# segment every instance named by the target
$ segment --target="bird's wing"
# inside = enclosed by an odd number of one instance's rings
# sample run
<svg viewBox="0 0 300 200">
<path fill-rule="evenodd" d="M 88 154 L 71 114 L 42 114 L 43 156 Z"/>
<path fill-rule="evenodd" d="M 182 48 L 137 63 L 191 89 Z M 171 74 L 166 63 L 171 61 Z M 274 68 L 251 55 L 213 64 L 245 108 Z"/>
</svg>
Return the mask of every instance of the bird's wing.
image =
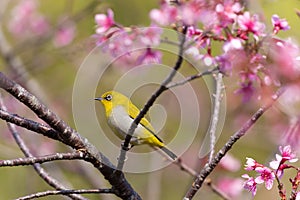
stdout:
<svg viewBox="0 0 300 200">
<path fill-rule="evenodd" d="M 155 130 L 154 129 L 148 120 L 144 117 L 143 117 L 140 122 L 141 125 L 146 129 L 153 135 L 161 142 L 163 143 L 162 139 L 161 139 L 155 134 Z M 130 102 L 129 109 L 129 114 L 132 119 L 135 119 L 139 113 L 140 111 L 135 105 Z"/>
</svg>

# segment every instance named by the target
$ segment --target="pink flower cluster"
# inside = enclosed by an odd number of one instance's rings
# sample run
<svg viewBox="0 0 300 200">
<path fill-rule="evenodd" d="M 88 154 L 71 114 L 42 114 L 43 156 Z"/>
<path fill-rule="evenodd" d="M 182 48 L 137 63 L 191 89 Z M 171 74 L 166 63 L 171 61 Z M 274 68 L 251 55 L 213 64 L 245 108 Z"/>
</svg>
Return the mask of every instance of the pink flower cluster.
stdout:
<svg viewBox="0 0 300 200">
<path fill-rule="evenodd" d="M 15 37 L 19 40 L 24 39 L 35 37 L 40 37 L 47 36 L 51 31 L 51 26 L 48 20 L 43 14 L 38 11 L 39 6 L 38 1 L 34 0 L 21 0 L 16 6 L 13 10 L 11 14 L 11 18 L 9 22 L 9 30 L 13 35 Z M 55 47 L 62 47 L 67 45 L 71 43 L 75 37 L 76 27 L 74 23 L 69 21 L 70 22 L 65 22 L 61 23 L 62 25 L 59 24 L 57 29 L 54 33 L 53 39 L 53 43 Z"/>
<path fill-rule="evenodd" d="M 108 9 L 107 14 L 99 14 L 95 15 L 96 28 L 96 32 L 95 36 L 97 45 L 101 45 L 103 50 L 110 53 L 114 57 L 119 57 L 118 61 L 121 61 L 123 65 L 149 64 L 156 63 L 160 63 L 162 58 L 161 52 L 155 50 L 154 48 L 160 44 L 160 36 L 162 32 L 161 28 L 156 26 L 152 26 L 145 28 L 127 28 L 117 24 L 114 19 L 114 12 L 110 9 Z"/>
<path fill-rule="evenodd" d="M 150 29 L 152 33 L 146 33 L 141 32 L 136 28 L 125 28 L 115 22 L 113 11 L 109 9 L 106 14 L 99 14 L 95 15 L 97 44 L 101 44 L 114 36 L 121 33 L 126 36 L 126 40 L 118 39 L 114 39 L 110 41 L 112 47 L 106 48 L 110 50 L 112 55 L 116 55 L 119 50 L 125 55 L 129 46 L 138 43 L 144 45 L 143 55 L 134 56 L 130 53 L 126 53 L 132 57 L 140 63 L 144 63 L 149 61 L 158 62 L 161 60 L 161 54 L 151 48 L 160 44 L 160 33 L 159 29 L 151 29 L 151 27 L 171 27 L 179 32 L 182 30 L 182 27 L 187 27 L 187 31 L 186 35 L 188 39 L 187 46 L 185 53 L 193 58 L 198 62 L 210 67 L 218 67 L 220 71 L 227 75 L 236 74 L 239 78 L 239 87 L 236 91 L 237 94 L 242 94 L 244 102 L 249 101 L 255 94 L 260 95 L 264 93 L 259 90 L 268 87 L 278 87 L 282 79 L 289 79 L 293 80 L 300 77 L 300 73 L 289 73 L 299 70 L 298 64 L 300 53 L 297 46 L 285 41 L 273 38 L 277 33 L 290 29 L 288 22 L 277 15 L 273 15 L 271 20 L 273 27 L 273 33 L 268 33 L 265 24 L 259 15 L 250 13 L 236 0 L 229 0 L 211 1 L 201 0 L 179 1 L 166 1 L 161 1 L 160 8 L 151 10 L 149 15 L 152 22 Z M 215 43 L 221 43 L 223 52 L 216 53 L 213 48 Z M 279 72 L 285 71 L 283 78 Z M 269 47 L 269 51 L 265 50 Z"/>
<path fill-rule="evenodd" d="M 266 189 L 270 190 L 273 186 L 274 180 L 278 180 L 278 181 L 282 178 L 284 170 L 290 168 L 294 168 L 298 170 L 297 168 L 293 166 L 286 163 L 286 162 L 293 163 L 297 161 L 296 155 L 292 151 L 290 145 L 282 147 L 282 146 L 279 147 L 280 155 L 276 153 L 276 160 L 271 161 L 270 164 L 270 168 L 264 165 L 259 163 L 253 159 L 251 158 L 247 158 L 246 164 L 245 166 L 245 170 L 250 171 L 254 171 L 258 173 L 258 177 L 252 177 L 247 174 L 241 176 L 247 180 L 244 183 L 244 188 L 251 192 L 253 196 L 255 196 L 257 191 L 257 185 L 260 184 L 265 183 L 265 185 Z M 277 184 L 280 185 L 280 183 Z"/>
<path fill-rule="evenodd" d="M 49 23 L 43 15 L 39 12 L 38 11 L 38 5 L 37 1 L 33 0 L 23 0 L 14 8 L 12 12 L 12 16 L 10 20 L 9 27 L 10 32 L 14 34 L 17 37 L 22 37 L 27 36 L 27 37 L 33 34 L 36 35 L 41 35 L 45 34 L 49 31 L 50 27 Z"/>
</svg>

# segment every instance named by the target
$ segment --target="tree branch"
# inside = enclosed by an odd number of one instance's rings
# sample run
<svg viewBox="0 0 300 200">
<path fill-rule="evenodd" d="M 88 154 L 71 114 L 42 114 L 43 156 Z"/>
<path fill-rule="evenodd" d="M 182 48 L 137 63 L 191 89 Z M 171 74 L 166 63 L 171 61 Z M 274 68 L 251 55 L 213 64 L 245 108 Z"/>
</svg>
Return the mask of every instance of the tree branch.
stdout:
<svg viewBox="0 0 300 200">
<path fill-rule="evenodd" d="M 211 125 L 209 130 L 210 138 L 210 147 L 209 162 L 211 162 L 213 158 L 214 154 L 215 145 L 216 139 L 216 134 L 217 126 L 219 119 L 220 104 L 222 99 L 222 88 L 223 90 L 222 80 L 223 74 L 219 72 L 215 76 L 215 82 L 216 86 L 214 98 L 214 102 L 212 120 Z"/>
<path fill-rule="evenodd" d="M 33 111 L 39 118 L 43 120 L 52 128 L 58 133 L 58 137 L 66 144 L 74 149 L 84 151 L 87 155 L 85 160 L 93 164 L 95 168 L 99 170 L 109 182 L 114 190 L 116 195 L 124 199 L 142 199 L 135 191 L 128 182 L 125 177 L 123 173 L 114 174 L 115 167 L 102 153 L 98 151 L 96 147 L 90 143 L 89 143 L 87 139 L 83 137 L 77 132 L 70 127 L 61 119 L 54 113 L 38 100 L 35 96 L 30 93 L 25 89 L 13 81 L 8 78 L 2 73 L 0 71 L 0 88 L 5 90 Z"/>
<path fill-rule="evenodd" d="M 81 189 L 79 190 L 59 190 L 49 191 L 41 192 L 18 198 L 15 200 L 29 200 L 31 199 L 43 197 L 53 195 L 59 195 L 76 194 L 87 194 L 98 193 L 109 194 L 109 193 L 113 194 L 115 192 L 111 189 Z"/>
<path fill-rule="evenodd" d="M 207 163 L 200 173 L 194 181 L 184 197 L 184 200 L 189 200 L 193 198 L 196 193 L 201 187 L 204 181 L 207 177 L 214 169 L 220 161 L 225 155 L 239 139 L 245 135 L 246 133 L 258 120 L 268 109 L 272 107 L 273 103 L 279 98 L 283 91 L 282 89 L 279 89 L 272 97 L 271 101 L 270 101 L 256 111 L 252 117 L 235 133 L 234 133 L 223 147 L 216 155 L 212 160 L 211 162 Z"/>
<path fill-rule="evenodd" d="M 218 71 L 218 68 L 214 68 L 209 70 L 208 70 L 204 72 L 199 73 L 188 77 L 185 79 L 181 81 L 168 84 L 167 87 L 168 89 L 179 86 L 183 85 L 194 80 L 202 77 L 206 75 L 209 75 L 216 71 Z"/>
<path fill-rule="evenodd" d="M 67 153 L 58 153 L 51 155 L 41 156 L 37 157 L 33 157 L 19 158 L 11 160 L 0 160 L 0 167 L 6 167 L 11 166 L 9 167 L 17 166 L 32 165 L 36 163 L 42 164 L 42 163 L 54 161 L 59 160 L 69 160 L 84 159 L 85 155 L 84 153 L 80 151 L 75 151 L 77 152 Z"/>
<path fill-rule="evenodd" d="M 184 27 L 182 34 L 179 34 L 180 40 L 179 51 L 177 60 L 175 65 L 170 73 L 162 83 L 159 88 L 155 91 L 134 120 L 131 125 L 126 136 L 120 152 L 117 169 L 120 171 L 122 171 L 124 164 L 125 159 L 126 157 L 126 153 L 129 149 L 129 147 L 130 141 L 134 132 L 137 127 L 137 126 L 141 120 L 149 110 L 150 108 L 156 100 L 162 93 L 168 89 L 167 86 L 172 80 L 176 74 L 179 68 L 181 67 L 183 60 L 184 44 L 186 40 L 186 37 L 187 27 Z"/>
<path fill-rule="evenodd" d="M 59 133 L 50 127 L 46 125 L 44 125 L 32 120 L 24 118 L 16 114 L 14 114 L 7 112 L 7 111 L 0 108 L 0 118 L 8 122 L 27 129 L 36 133 L 38 133 L 50 138 L 56 140 L 63 142 L 65 142 L 59 137 Z"/>
<path fill-rule="evenodd" d="M 44 169 L 38 164 L 36 163 L 32 165 L 34 169 L 37 173 L 45 182 L 51 186 L 56 189 L 67 189 L 67 188 L 54 178 L 47 173 L 45 169 Z M 27 146 L 23 140 L 20 136 L 14 124 L 8 123 L 7 124 L 8 128 L 12 134 L 16 142 L 20 149 L 26 157 L 31 157 L 33 156 Z M 79 195 L 70 194 L 69 196 L 77 200 L 85 200 L 85 198 Z M 0 107 L 4 110 L 6 110 L 6 106 L 4 104 L 2 100 L 2 98 L 0 98 Z"/>
</svg>

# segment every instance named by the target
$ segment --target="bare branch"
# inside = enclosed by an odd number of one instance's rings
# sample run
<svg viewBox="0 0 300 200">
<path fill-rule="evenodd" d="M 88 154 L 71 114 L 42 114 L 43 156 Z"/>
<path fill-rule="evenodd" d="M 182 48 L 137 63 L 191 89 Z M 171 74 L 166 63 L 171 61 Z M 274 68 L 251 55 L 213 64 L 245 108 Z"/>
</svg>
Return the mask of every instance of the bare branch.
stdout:
<svg viewBox="0 0 300 200">
<path fill-rule="evenodd" d="M 32 165 L 36 163 L 42 164 L 40 163 L 42 163 L 54 161 L 59 160 L 67 160 L 84 159 L 85 155 L 83 152 L 77 151 L 76 152 L 68 153 L 58 153 L 51 155 L 37 157 L 33 157 L 19 158 L 11 160 L 0 160 L 0 167 L 4 167 L 11 166 L 9 167 L 17 166 Z"/>
<path fill-rule="evenodd" d="M 24 118 L 16 114 L 13 114 L 6 111 L 0 108 L 0 118 L 8 122 L 27 129 L 32 131 L 36 133 L 39 133 L 45 136 L 58 141 L 65 142 L 59 137 L 59 133 L 50 127 L 46 125 L 44 125 L 32 120 Z"/>
<path fill-rule="evenodd" d="M 192 177 L 197 178 L 198 174 L 195 170 L 191 168 L 186 164 L 183 162 L 181 158 L 180 158 L 171 164 L 174 164 L 178 166 L 181 170 L 187 173 L 192 176 Z M 225 194 L 221 191 L 220 191 L 218 187 L 213 184 L 211 180 L 205 180 L 205 182 L 204 182 L 210 189 L 224 200 L 229 200 L 230 198 Z"/>
<path fill-rule="evenodd" d="M 215 91 L 214 102 L 212 120 L 211 125 L 209 130 L 210 138 L 210 147 L 209 162 L 211 162 L 213 158 L 214 154 L 215 143 L 216 137 L 217 123 L 218 125 L 219 117 L 220 105 L 222 98 L 222 91 L 223 87 L 222 80 L 223 75 L 222 73 L 218 73 L 215 77 L 216 88 Z"/>
<path fill-rule="evenodd" d="M 209 70 L 208 70 L 204 72 L 199 73 L 188 77 L 185 79 L 181 81 L 168 84 L 167 88 L 169 89 L 175 87 L 183 85 L 196 79 L 203 77 L 203 76 L 212 74 L 213 72 L 218 70 L 218 68 L 214 68 Z"/>
<path fill-rule="evenodd" d="M 216 186 L 213 184 L 211 180 L 205 180 L 206 185 L 216 194 L 224 200 L 230 200 L 230 198 Z"/>
<path fill-rule="evenodd" d="M 45 182 L 51 186 L 56 189 L 68 189 L 60 183 L 54 178 L 47 173 L 40 165 L 36 163 L 32 165 L 34 169 L 37 173 Z M 15 125 L 10 123 L 7 123 L 8 128 L 12 134 L 14 138 L 20 149 L 26 157 L 31 157 L 33 156 L 27 146 L 22 139 L 16 129 Z M 77 200 L 85 200 L 85 198 L 79 195 L 73 194 L 71 194 L 67 196 L 69 196 Z M 2 98 L 0 98 L 0 107 L 4 110 L 6 110 L 6 108 L 2 101 Z"/>
<path fill-rule="evenodd" d="M 28 200 L 43 197 L 53 195 L 60 195 L 77 194 L 85 194 L 100 193 L 107 194 L 111 193 L 112 194 L 114 193 L 113 189 L 82 189 L 78 190 L 59 190 L 49 191 L 41 192 L 18 198 L 15 200 Z"/>
<path fill-rule="evenodd" d="M 8 78 L 2 73 L 0 73 L 0 87 L 5 90 L 32 110 L 37 116 L 43 120 L 60 135 L 57 136 L 65 143 L 74 149 L 83 151 L 87 153 L 85 160 L 93 164 L 95 168 L 97 168 L 111 184 L 115 191 L 115 194 L 121 198 L 128 199 L 141 199 L 139 196 L 128 182 L 122 172 L 118 173 L 114 173 L 115 171 L 115 167 L 102 153 L 98 151 L 96 147 L 90 143 L 89 143 L 87 139 L 83 137 L 77 132 L 69 126 L 53 112 L 38 100 L 35 96 L 30 93 L 25 89 L 13 81 Z"/>
<path fill-rule="evenodd" d="M 196 177 L 198 174 L 196 171 L 191 168 L 186 164 L 183 162 L 181 158 L 178 159 L 174 162 L 172 163 L 178 166 L 182 171 L 186 172 L 195 178 L 196 178 Z"/>
<path fill-rule="evenodd" d="M 175 65 L 170 73 L 162 83 L 158 89 L 154 92 L 150 98 L 146 103 L 143 108 L 139 113 L 132 123 L 125 138 L 125 140 L 122 146 L 118 162 L 117 170 L 122 171 L 124 164 L 124 163 L 126 156 L 126 151 L 128 151 L 131 138 L 137 126 L 153 104 L 156 100 L 162 93 L 168 89 L 167 86 L 172 80 L 181 66 L 183 61 L 183 58 L 184 44 L 186 40 L 186 36 L 185 35 L 188 27 L 184 27 L 182 34 L 179 34 L 180 40 L 179 51 L 177 60 Z"/>
<path fill-rule="evenodd" d="M 207 163 L 200 173 L 194 181 L 184 197 L 184 200 L 189 200 L 193 198 L 196 193 L 201 187 L 203 183 L 207 177 L 214 169 L 220 161 L 225 155 L 240 138 L 246 134 L 246 133 L 258 120 L 268 109 L 272 107 L 273 103 L 279 98 L 283 91 L 282 89 L 279 89 L 272 97 L 271 101 L 270 101 L 256 111 L 252 117 L 235 133 L 234 133 L 223 147 L 216 155 L 212 160 L 211 162 Z"/>
</svg>

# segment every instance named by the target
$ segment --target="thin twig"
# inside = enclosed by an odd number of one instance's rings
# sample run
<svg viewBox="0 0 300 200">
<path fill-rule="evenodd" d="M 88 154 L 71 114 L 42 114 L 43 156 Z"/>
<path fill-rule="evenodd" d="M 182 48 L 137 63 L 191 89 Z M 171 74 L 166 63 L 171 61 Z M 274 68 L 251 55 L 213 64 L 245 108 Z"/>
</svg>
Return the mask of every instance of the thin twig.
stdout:
<svg viewBox="0 0 300 200">
<path fill-rule="evenodd" d="M 66 189 L 68 189 L 64 186 L 58 181 L 47 173 L 46 170 L 41 167 L 40 164 L 35 163 L 33 166 L 34 169 L 37 173 L 45 182 L 51 186 L 56 189 L 62 190 Z M 26 157 L 33 157 L 33 156 L 27 146 L 23 140 L 20 136 L 14 124 L 8 123 L 7 124 L 8 128 L 12 134 L 14 138 L 20 149 Z M 71 194 L 67 196 L 69 196 L 77 200 L 84 200 L 87 199 L 79 195 L 73 194 Z M 6 108 L 3 102 L 2 98 L 0 98 L 0 107 L 4 110 L 6 110 Z"/>
<path fill-rule="evenodd" d="M 210 152 L 208 162 L 211 162 L 213 158 L 215 149 L 216 135 L 217 126 L 219 119 L 220 104 L 222 99 L 222 90 L 223 86 L 222 81 L 223 74 L 222 73 L 218 73 L 215 77 L 216 88 L 215 90 L 214 101 L 213 112 L 211 125 L 209 129 L 210 139 Z"/>
<path fill-rule="evenodd" d="M 183 85 L 194 80 L 202 77 L 206 75 L 209 75 L 218 70 L 218 68 L 215 68 L 208 70 L 204 72 L 199 73 L 188 77 L 185 79 L 181 81 L 168 84 L 167 87 L 168 89 L 179 86 Z"/>
<path fill-rule="evenodd" d="M 33 157 L 19 158 L 11 160 L 0 160 L 0 167 L 8 167 L 19 166 L 32 165 L 36 163 L 42 164 L 42 163 L 60 160 L 69 160 L 84 159 L 85 155 L 83 152 L 77 151 L 76 152 L 68 153 L 58 153 L 51 155 L 41 156 L 37 157 Z"/>
<path fill-rule="evenodd" d="M 177 165 L 182 171 L 183 171 L 187 173 L 192 176 L 192 177 L 197 178 L 198 174 L 195 170 L 190 167 L 185 163 L 183 162 L 181 158 L 180 158 L 171 164 Z M 211 180 L 205 180 L 204 183 L 216 194 L 224 200 L 229 200 L 230 198 L 215 185 L 213 184 Z M 168 159 L 170 159 L 169 157 Z"/>
<path fill-rule="evenodd" d="M 246 133 L 258 120 L 268 109 L 272 107 L 273 103 L 279 98 L 283 91 L 284 90 L 280 89 L 272 96 L 272 99 L 267 103 L 256 111 L 254 115 L 235 133 L 234 133 L 223 147 L 216 155 L 212 160 L 211 162 L 207 163 L 200 173 L 194 181 L 184 197 L 184 200 L 189 200 L 193 198 L 198 190 L 200 189 L 204 181 L 207 177 L 214 169 L 220 161 L 225 155 L 239 139 L 245 135 Z"/>
<path fill-rule="evenodd" d="M 188 27 L 184 27 L 183 32 L 182 34 L 179 34 L 180 40 L 178 58 L 175 65 L 170 73 L 166 78 L 161 84 L 159 88 L 155 91 L 134 120 L 131 125 L 126 136 L 120 152 L 117 169 L 120 171 L 122 171 L 124 164 L 125 159 L 126 157 L 126 153 L 129 149 L 129 147 L 130 141 L 134 132 L 137 127 L 137 126 L 141 120 L 145 115 L 156 100 L 162 93 L 168 89 L 167 86 L 172 80 L 181 66 L 183 61 L 183 58 L 184 44 L 186 40 L 186 36 L 185 35 Z"/>
<path fill-rule="evenodd" d="M 216 194 L 224 200 L 230 200 L 230 197 L 226 196 L 228 195 L 226 194 L 222 191 L 216 186 L 210 181 L 212 180 L 205 180 L 206 185 Z"/>
<path fill-rule="evenodd" d="M 191 168 L 186 164 L 183 162 L 181 158 L 178 159 L 174 162 L 172 163 L 178 166 L 182 171 L 186 172 L 195 178 L 196 178 L 198 174 L 195 170 Z"/>
<path fill-rule="evenodd" d="M 8 122 L 27 129 L 33 131 L 33 132 L 41 134 L 52 139 L 64 142 L 59 136 L 59 133 L 52 128 L 46 125 L 41 124 L 35 121 L 19 116 L 20 115 L 10 113 L 0 108 L 0 118 Z"/>
<path fill-rule="evenodd" d="M 23 197 L 18 198 L 15 200 L 28 200 L 32 199 L 39 198 L 52 195 L 59 195 L 76 194 L 88 194 L 97 193 L 108 194 L 112 194 L 114 193 L 113 189 L 81 189 L 79 190 L 60 190 L 48 191 L 40 192 L 33 194 L 28 195 Z"/>
</svg>

